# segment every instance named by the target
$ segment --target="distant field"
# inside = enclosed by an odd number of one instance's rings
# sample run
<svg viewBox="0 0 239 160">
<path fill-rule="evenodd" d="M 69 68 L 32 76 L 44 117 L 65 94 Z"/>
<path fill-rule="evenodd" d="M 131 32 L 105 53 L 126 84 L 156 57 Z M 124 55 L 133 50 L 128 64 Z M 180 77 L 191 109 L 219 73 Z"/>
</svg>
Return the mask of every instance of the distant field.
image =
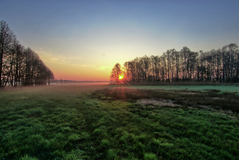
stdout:
<svg viewBox="0 0 239 160">
<path fill-rule="evenodd" d="M 190 86 L 184 85 L 185 86 L 181 85 L 175 85 L 169 86 L 171 85 L 163 86 L 141 86 L 133 85 L 132 87 L 136 89 L 157 89 L 174 90 L 184 90 L 186 89 L 191 90 L 195 90 L 202 91 L 208 89 L 216 89 L 221 91 L 222 92 L 239 92 L 239 86 L 237 85 L 217 85 L 219 86 L 215 85 L 188 85 Z"/>
<path fill-rule="evenodd" d="M 135 86 L 131 89 L 127 88 L 115 87 L 112 85 L 101 84 L 83 85 L 70 84 L 68 85 L 62 85 L 27 87 L 0 90 L 0 160 L 31 160 L 58 159 L 72 160 L 79 159 L 146 159 L 146 160 L 167 159 L 239 159 L 239 122 L 238 118 L 239 108 L 239 96 L 232 93 L 217 93 L 217 90 L 208 90 L 208 92 L 193 91 L 191 90 L 214 89 L 219 89 L 225 91 L 230 91 L 238 87 L 232 86 L 225 86 L 230 89 L 223 88 L 224 86 L 172 86 Z M 166 89 L 175 90 L 170 92 L 162 90 L 144 90 L 146 89 Z"/>
</svg>

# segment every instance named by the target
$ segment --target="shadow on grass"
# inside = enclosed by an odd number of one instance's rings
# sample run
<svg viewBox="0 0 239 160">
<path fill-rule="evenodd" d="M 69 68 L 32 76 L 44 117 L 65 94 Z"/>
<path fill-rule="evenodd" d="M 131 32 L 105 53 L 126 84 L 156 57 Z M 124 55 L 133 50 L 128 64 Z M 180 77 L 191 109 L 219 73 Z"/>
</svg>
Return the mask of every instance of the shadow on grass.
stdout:
<svg viewBox="0 0 239 160">
<path fill-rule="evenodd" d="M 140 90 L 124 88 L 118 88 L 112 90 L 110 89 L 98 90 L 92 93 L 92 98 L 97 98 L 101 100 L 119 100 L 123 101 L 136 102 L 136 100 L 143 99 L 156 99 L 154 100 L 161 99 L 171 100 L 175 103 L 180 105 L 187 106 L 206 108 L 211 107 L 209 108 L 217 109 L 230 110 L 230 111 L 239 113 L 239 96 L 234 93 L 228 92 L 219 93 L 220 91 L 221 90 L 213 89 L 209 90 L 205 90 L 206 92 L 199 91 L 179 90 L 173 90 L 169 91 L 161 90 Z"/>
</svg>

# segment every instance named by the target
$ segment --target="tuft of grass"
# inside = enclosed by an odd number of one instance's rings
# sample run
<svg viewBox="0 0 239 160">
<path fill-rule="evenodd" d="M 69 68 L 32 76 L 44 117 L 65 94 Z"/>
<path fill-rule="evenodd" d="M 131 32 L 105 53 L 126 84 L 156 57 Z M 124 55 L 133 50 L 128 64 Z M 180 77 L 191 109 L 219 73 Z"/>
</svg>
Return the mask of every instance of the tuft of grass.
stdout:
<svg viewBox="0 0 239 160">
<path fill-rule="evenodd" d="M 144 159 L 147 160 L 157 160 L 157 156 L 153 153 L 145 153 L 144 155 Z"/>
<path fill-rule="evenodd" d="M 27 155 L 25 155 L 25 156 L 20 158 L 20 160 L 39 160 L 36 158 L 34 158 Z"/>
</svg>

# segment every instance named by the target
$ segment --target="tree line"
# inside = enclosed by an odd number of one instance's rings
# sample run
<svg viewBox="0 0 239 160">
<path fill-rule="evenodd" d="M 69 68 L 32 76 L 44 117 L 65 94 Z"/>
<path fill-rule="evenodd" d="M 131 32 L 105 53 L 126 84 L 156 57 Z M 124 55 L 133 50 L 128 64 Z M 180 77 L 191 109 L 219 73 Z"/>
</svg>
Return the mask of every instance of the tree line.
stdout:
<svg viewBox="0 0 239 160">
<path fill-rule="evenodd" d="M 138 57 L 130 61 L 125 62 L 122 67 L 118 62 L 112 70 L 110 78 L 112 82 L 113 81 L 119 82 L 119 75 L 123 74 L 125 76 L 124 80 L 131 82 L 153 82 L 166 81 L 170 82 L 179 81 L 212 81 L 226 83 L 238 83 L 239 79 L 239 55 L 238 44 L 232 43 L 216 50 L 212 48 L 212 50 L 204 53 L 201 49 L 199 52 L 191 51 L 188 47 L 184 47 L 179 51 L 172 49 L 168 50 L 160 56 L 146 56 L 138 58 Z"/>
<path fill-rule="evenodd" d="M 2 20 L 1 22 L 0 20 L 0 80 L 1 78 L 0 86 L 15 86 L 22 85 L 45 84 L 50 84 L 50 80 L 54 79 L 54 75 L 51 70 L 50 70 L 33 50 L 29 48 L 25 48 L 24 46 L 20 44 L 16 37 L 13 33 L 6 21 Z"/>
</svg>

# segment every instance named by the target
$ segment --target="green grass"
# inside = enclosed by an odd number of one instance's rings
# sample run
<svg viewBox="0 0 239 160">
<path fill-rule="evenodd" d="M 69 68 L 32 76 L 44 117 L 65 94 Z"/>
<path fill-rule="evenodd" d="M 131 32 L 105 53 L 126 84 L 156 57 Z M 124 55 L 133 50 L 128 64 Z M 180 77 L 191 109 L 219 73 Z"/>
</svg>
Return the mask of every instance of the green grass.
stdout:
<svg viewBox="0 0 239 160">
<path fill-rule="evenodd" d="M 114 90 L 108 89 L 95 91 L 92 94 L 88 93 L 81 94 L 80 88 L 74 87 L 70 90 L 59 88 L 34 88 L 6 91 L 0 91 L 0 159 L 8 160 L 19 159 L 25 160 L 60 159 L 66 159 L 70 160 L 79 159 L 144 159 L 148 160 L 161 159 L 239 159 L 239 128 L 238 113 L 236 112 L 229 114 L 220 110 L 220 105 L 217 110 L 205 110 L 195 105 L 194 101 L 199 102 L 204 105 L 209 104 L 213 109 L 214 100 L 203 100 L 207 97 L 223 97 L 222 103 L 226 103 L 230 100 L 236 101 L 238 96 L 230 93 L 220 94 L 213 92 L 197 92 L 197 96 L 193 95 L 181 94 L 177 92 L 166 92 L 162 90 L 123 90 L 119 88 Z M 182 106 L 176 108 L 147 105 L 145 106 L 135 103 L 138 99 L 147 98 L 159 99 L 160 97 L 164 99 L 171 99 Z M 183 98 L 190 102 L 178 101 Z M 231 103 L 228 107 L 234 107 Z"/>
<path fill-rule="evenodd" d="M 183 90 L 187 89 L 188 90 L 192 90 L 201 91 L 209 89 L 216 89 L 221 91 L 222 92 L 239 92 L 239 86 L 237 85 L 190 85 L 192 86 L 184 85 L 171 85 L 173 86 L 168 85 L 162 86 L 163 85 L 159 86 L 147 86 L 133 85 L 133 88 L 138 89 L 156 89 L 173 90 Z"/>
</svg>

